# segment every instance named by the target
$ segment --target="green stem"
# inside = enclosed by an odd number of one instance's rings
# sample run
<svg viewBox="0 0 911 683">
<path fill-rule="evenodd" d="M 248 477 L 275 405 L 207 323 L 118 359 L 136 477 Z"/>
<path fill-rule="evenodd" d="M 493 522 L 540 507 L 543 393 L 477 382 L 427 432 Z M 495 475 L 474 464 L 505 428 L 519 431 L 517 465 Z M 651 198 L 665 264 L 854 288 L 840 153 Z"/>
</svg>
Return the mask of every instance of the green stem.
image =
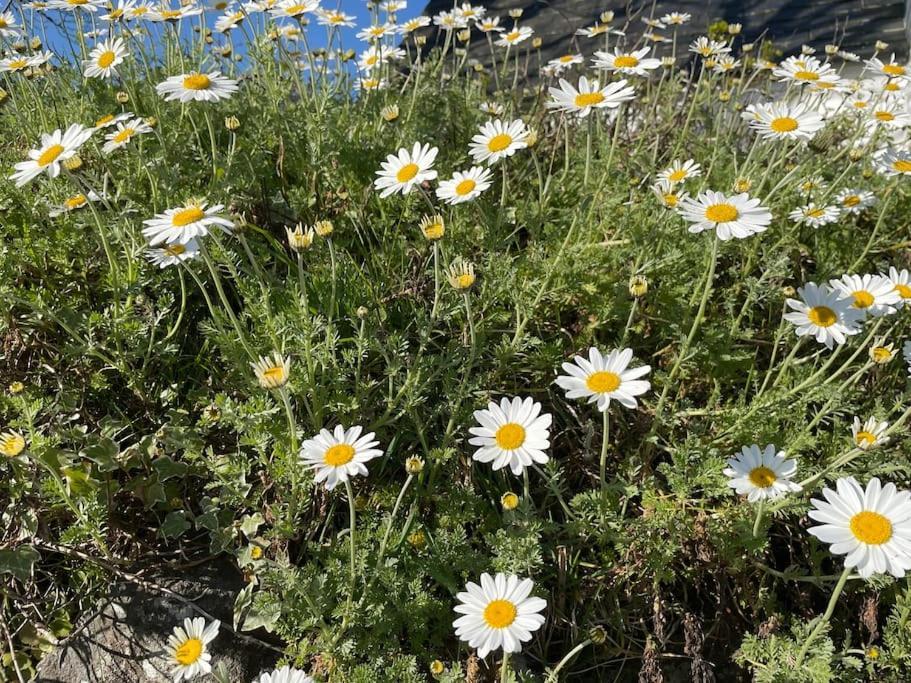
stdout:
<svg viewBox="0 0 911 683">
<path fill-rule="evenodd" d="M 609 405 L 602 412 L 603 417 L 602 434 L 602 445 L 599 464 L 599 477 L 602 496 L 606 495 L 606 489 L 607 485 L 606 478 L 606 468 L 609 439 Z"/>
<path fill-rule="evenodd" d="M 355 500 L 353 490 L 349 479 L 345 479 L 345 484 L 349 506 L 349 517 L 350 527 L 349 531 L 350 539 L 350 573 L 349 604 L 353 600 L 356 584 L 356 523 Z"/>
<path fill-rule="evenodd" d="M 759 536 L 759 531 L 764 515 L 765 501 L 761 499 L 758 503 L 756 511 L 756 515 L 752 531 L 752 535 L 755 539 Z"/>
<path fill-rule="evenodd" d="M 827 625 L 834 611 L 839 597 L 842 592 L 851 572 L 853 568 L 846 566 L 839 579 L 830 598 L 826 611 L 819 620 L 814 628 L 804 642 L 798 655 L 794 668 L 799 670 L 802 665 L 808 651 L 817 637 Z"/>
<path fill-rule="evenodd" d="M 509 671 L 509 652 L 504 651 L 501 665 L 500 676 L 500 683 L 505 683 L 507 674 Z"/>
<path fill-rule="evenodd" d="M 298 448 L 297 437 L 296 424 L 287 385 L 279 388 L 279 394 L 283 403 L 288 424 L 290 449 L 289 460 L 291 479 L 291 501 L 289 507 L 289 515 L 292 526 L 296 513 L 298 494 L 298 467 L 296 461 Z"/>
<path fill-rule="evenodd" d="M 570 650 L 560 661 L 549 674 L 546 683 L 558 683 L 558 672 L 574 657 L 586 647 L 593 643 L 591 639 L 587 639 L 582 642 Z"/>
</svg>

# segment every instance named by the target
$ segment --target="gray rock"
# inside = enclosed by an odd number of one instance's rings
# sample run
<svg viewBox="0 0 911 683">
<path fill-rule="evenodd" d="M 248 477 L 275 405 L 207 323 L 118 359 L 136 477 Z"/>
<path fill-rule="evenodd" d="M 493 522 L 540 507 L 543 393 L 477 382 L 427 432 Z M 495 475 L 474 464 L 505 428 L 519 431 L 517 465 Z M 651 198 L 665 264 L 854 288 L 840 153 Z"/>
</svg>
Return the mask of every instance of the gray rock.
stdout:
<svg viewBox="0 0 911 683">
<path fill-rule="evenodd" d="M 222 622 L 220 633 L 210 646 L 213 668 L 224 662 L 231 683 L 247 683 L 262 671 L 271 669 L 278 657 L 279 653 L 251 640 L 238 637 L 227 628 L 231 623 L 235 597 L 244 584 L 236 569 L 227 562 L 212 562 L 190 570 L 180 576 L 149 576 L 145 587 L 124 581 L 113 585 L 109 596 L 92 616 L 55 650 L 41 661 L 35 681 L 46 683 L 151 683 L 171 681 L 170 666 L 166 657 L 167 639 L 173 628 L 188 617 L 204 616 L 191 605 L 147 585 L 153 583 L 183 597 Z"/>
</svg>

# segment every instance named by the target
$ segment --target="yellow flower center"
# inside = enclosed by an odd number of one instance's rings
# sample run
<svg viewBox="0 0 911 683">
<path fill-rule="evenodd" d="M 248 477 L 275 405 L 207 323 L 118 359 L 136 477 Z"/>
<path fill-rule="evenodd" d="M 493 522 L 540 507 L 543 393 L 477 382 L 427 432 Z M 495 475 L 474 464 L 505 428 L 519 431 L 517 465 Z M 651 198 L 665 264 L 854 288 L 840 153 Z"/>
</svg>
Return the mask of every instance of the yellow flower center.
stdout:
<svg viewBox="0 0 911 683">
<path fill-rule="evenodd" d="M 609 393 L 617 390 L 621 384 L 621 379 L 619 375 L 615 373 L 606 371 L 597 371 L 589 376 L 586 380 L 586 385 L 589 390 L 595 393 Z"/>
<path fill-rule="evenodd" d="M 824 210 L 821 208 L 811 209 L 806 211 L 805 214 L 807 217 L 814 218 L 821 218 L 824 214 Z"/>
<path fill-rule="evenodd" d="M 118 8 L 110 11 L 109 17 L 113 19 L 118 19 L 122 17 L 124 13 L 123 9 Z"/>
<path fill-rule="evenodd" d="M 405 183 L 412 180 L 419 173 L 419 168 L 417 164 L 413 163 L 409 163 L 400 168 L 396 175 L 396 178 L 399 183 Z"/>
<path fill-rule="evenodd" d="M 777 479 L 777 475 L 769 468 L 762 465 L 751 470 L 748 476 L 750 482 L 759 488 L 769 488 Z"/>
<path fill-rule="evenodd" d="M 475 280 L 475 276 L 470 273 L 462 273 L 456 277 L 457 289 L 465 289 L 469 288 L 473 284 Z"/>
<path fill-rule="evenodd" d="M 179 18 L 182 13 L 180 10 L 162 10 L 161 13 L 162 17 L 166 19 L 170 19 Z"/>
<path fill-rule="evenodd" d="M 206 74 L 192 74 L 187 76 L 183 80 L 183 87 L 188 90 L 203 90 L 208 89 L 211 85 L 211 80 Z"/>
<path fill-rule="evenodd" d="M 770 121 L 770 129 L 777 133 L 781 133 L 792 132 L 798 128 L 798 121 L 791 117 L 780 117 Z"/>
<path fill-rule="evenodd" d="M 825 81 L 821 81 L 816 83 L 813 87 L 818 90 L 825 90 L 834 88 L 836 84 L 829 82 Z"/>
<path fill-rule="evenodd" d="M 175 651 L 174 656 L 179 665 L 188 666 L 194 663 L 201 657 L 203 650 L 203 644 L 201 640 L 197 638 L 191 638 L 186 641 Z"/>
<path fill-rule="evenodd" d="M 512 42 L 518 39 L 520 35 L 520 31 L 513 31 L 506 34 L 505 38 L 508 42 Z"/>
<path fill-rule="evenodd" d="M 72 210 L 81 207 L 87 203 L 87 197 L 83 194 L 78 194 L 65 200 L 64 205 L 66 208 Z"/>
<path fill-rule="evenodd" d="M 258 546 L 253 546 L 251 549 L 251 558 L 255 560 L 261 558 L 263 554 L 263 549 Z"/>
<path fill-rule="evenodd" d="M 800 70 L 794 73 L 794 77 L 796 80 L 811 81 L 815 81 L 819 80 L 819 74 L 815 72 L 803 70 Z"/>
<path fill-rule="evenodd" d="M 268 368 L 262 372 L 263 378 L 272 382 L 283 382 L 285 373 L 283 366 L 274 366 Z"/>
<path fill-rule="evenodd" d="M 858 100 L 852 103 L 855 108 L 861 109 L 866 108 L 866 107 L 868 103 L 862 100 Z"/>
<path fill-rule="evenodd" d="M 899 76 L 904 75 L 906 70 L 904 66 L 896 64 L 888 64 L 883 66 L 882 71 L 886 74 L 890 76 Z"/>
<path fill-rule="evenodd" d="M 54 162 L 66 149 L 60 144 L 56 144 L 49 147 L 41 153 L 37 160 L 38 165 L 42 167 L 46 166 Z"/>
<path fill-rule="evenodd" d="M 128 142 L 135 133 L 135 128 L 127 127 L 117 133 L 113 136 L 112 140 L 118 144 Z"/>
<path fill-rule="evenodd" d="M 832 309 L 826 306 L 817 306 L 812 308 L 807 312 L 807 316 L 810 322 L 816 326 L 826 328 L 835 324 L 837 320 L 837 315 Z"/>
<path fill-rule="evenodd" d="M 883 363 L 892 359 L 892 351 L 888 348 L 880 346 L 874 348 L 871 353 L 875 363 Z M 911 296 L 911 288 L 905 287 L 908 292 L 909 296 Z M 899 285 L 896 285 L 896 291 L 902 292 L 898 289 Z"/>
<path fill-rule="evenodd" d="M 853 305 L 855 308 L 864 309 L 868 308 L 874 304 L 874 296 L 869 292 L 865 290 L 859 290 L 852 293 L 853 299 Z"/>
<path fill-rule="evenodd" d="M 97 66 L 101 68 L 109 68 L 116 58 L 116 54 L 112 51 L 109 50 L 102 53 L 98 58 L 97 62 Z"/>
<path fill-rule="evenodd" d="M 900 159 L 895 161 L 894 161 L 892 165 L 894 170 L 901 173 L 911 173 L 911 160 Z"/>
<path fill-rule="evenodd" d="M 495 435 L 495 439 L 498 446 L 504 450 L 514 450 L 522 446 L 525 441 L 526 431 L 521 425 L 514 423 L 507 423 L 499 427 Z"/>
<path fill-rule="evenodd" d="M 469 178 L 463 180 L 455 186 L 455 193 L 460 196 L 464 196 L 469 194 L 474 190 L 477 184 L 475 180 Z"/>
<path fill-rule="evenodd" d="M 673 182 L 680 182 L 687 177 L 687 171 L 681 168 L 676 170 L 672 172 L 668 175 L 668 179 Z"/>
<path fill-rule="evenodd" d="M 196 222 L 205 217 L 204 211 L 200 208 L 196 206 L 193 206 L 182 209 L 174 214 L 172 217 L 172 225 L 175 227 L 183 227 Z"/>
<path fill-rule="evenodd" d="M 14 434 L 1 439 L 0 440 L 0 452 L 9 457 L 14 457 L 20 454 L 25 449 L 25 440 L 21 435 Z"/>
<path fill-rule="evenodd" d="M 483 615 L 485 621 L 490 627 L 499 629 L 508 627 L 514 622 L 517 616 L 517 608 L 513 603 L 507 600 L 499 599 L 490 602 L 485 609 Z"/>
<path fill-rule="evenodd" d="M 888 122 L 895 120 L 895 115 L 888 111 L 877 111 L 875 114 L 875 118 L 879 120 L 879 121 Z"/>
<path fill-rule="evenodd" d="M 109 114 L 101 117 L 95 122 L 95 127 L 99 127 L 110 122 L 115 118 L 114 115 Z"/>
<path fill-rule="evenodd" d="M 23 58 L 18 59 L 14 59 L 8 63 L 10 70 L 18 70 L 23 69 L 28 66 L 28 61 Z"/>
<path fill-rule="evenodd" d="M 376 64 L 379 60 L 379 57 L 376 55 L 369 55 L 365 60 L 365 64 L 368 66 L 372 66 Z"/>
<path fill-rule="evenodd" d="M 614 66 L 617 68 L 633 68 L 639 65 L 639 59 L 631 55 L 618 55 L 614 60 Z"/>
<path fill-rule="evenodd" d="M 856 206 L 860 204 L 861 198 L 857 195 L 849 195 L 844 197 L 842 201 L 842 205 L 846 207 L 852 207 Z"/>
<path fill-rule="evenodd" d="M 355 450 L 351 445 L 345 443 L 341 443 L 332 446 L 325 451 L 324 458 L 325 464 L 334 467 L 338 467 L 347 464 L 354 458 Z"/>
<path fill-rule="evenodd" d="M 574 57 L 573 55 L 564 55 L 559 58 L 559 61 L 564 64 L 569 63 L 573 61 Z"/>
<path fill-rule="evenodd" d="M 736 207 L 728 203 L 719 203 L 708 206 L 705 210 L 705 219 L 714 223 L 724 223 L 736 220 L 739 216 L 739 212 Z"/>
<path fill-rule="evenodd" d="M 859 446 L 870 446 L 874 444 L 876 440 L 876 436 L 872 433 L 868 431 L 863 430 L 858 432 L 855 436 L 855 443 Z"/>
<path fill-rule="evenodd" d="M 589 93 L 581 93 L 575 96 L 574 105 L 581 108 L 597 105 L 605 100 L 605 96 L 600 92 L 593 92 Z"/>
<path fill-rule="evenodd" d="M 10 25 L 9 24 L 5 18 L 1 17 L 0 18 L 0 28 L 6 28 Z"/>
<path fill-rule="evenodd" d="M 487 144 L 489 151 L 496 153 L 496 152 L 500 152 L 506 149 L 512 144 L 513 140 L 511 136 L 505 133 L 500 133 L 489 140 L 488 144 Z"/>
<path fill-rule="evenodd" d="M 186 252 L 186 246 L 179 243 L 174 243 L 176 244 L 167 245 L 162 248 L 164 252 L 171 256 L 178 256 Z"/>
<path fill-rule="evenodd" d="M 670 208 L 675 208 L 678 202 L 678 199 L 677 195 L 672 193 L 667 194 L 663 195 L 663 199 L 666 206 Z"/>
<path fill-rule="evenodd" d="M 897 291 L 903 299 L 907 299 L 911 298 L 911 286 L 904 284 L 899 283 L 894 286 L 895 291 Z"/>
<path fill-rule="evenodd" d="M 895 92 L 901 90 L 901 86 L 896 82 L 892 81 L 885 84 L 884 90 L 890 92 Z"/>
<path fill-rule="evenodd" d="M 856 538 L 863 543 L 871 545 L 880 545 L 889 541 L 893 533 L 892 524 L 886 517 L 879 513 L 865 510 L 854 515 L 850 521 L 850 529 Z"/>
</svg>

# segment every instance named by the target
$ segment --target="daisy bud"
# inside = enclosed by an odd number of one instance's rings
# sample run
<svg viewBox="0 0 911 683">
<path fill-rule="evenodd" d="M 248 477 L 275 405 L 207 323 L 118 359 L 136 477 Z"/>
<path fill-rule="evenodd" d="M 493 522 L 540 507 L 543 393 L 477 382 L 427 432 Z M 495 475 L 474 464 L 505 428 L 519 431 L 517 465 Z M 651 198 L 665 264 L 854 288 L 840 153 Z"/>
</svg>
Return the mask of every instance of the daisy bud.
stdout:
<svg viewBox="0 0 911 683">
<path fill-rule="evenodd" d="M 158 122 L 158 121 L 157 117 L 148 117 L 144 119 L 144 121 L 147 125 L 153 128 L 157 126 Z"/>
<path fill-rule="evenodd" d="M 728 35 L 739 35 L 742 30 L 742 24 L 738 23 L 732 23 L 728 25 Z"/>
<path fill-rule="evenodd" d="M 433 660 L 429 667 L 430 673 L 434 676 L 438 676 L 442 675 L 445 670 L 445 667 L 442 661 L 438 660 Z"/>
<path fill-rule="evenodd" d="M 838 53 L 839 49 L 837 45 L 830 44 L 826 44 L 824 48 L 826 54 L 830 56 L 836 55 Z"/>
<path fill-rule="evenodd" d="M 674 66 L 676 61 L 674 57 L 669 56 L 661 58 L 661 62 L 662 66 L 666 68 L 670 68 Z"/>
<path fill-rule="evenodd" d="M 790 286 L 786 286 L 781 289 L 783 297 L 793 298 L 797 293 L 794 287 Z"/>
<path fill-rule="evenodd" d="M 476 280 L 476 277 L 473 264 L 460 259 L 458 259 L 451 264 L 448 269 L 447 278 L 450 285 L 455 289 L 461 291 L 465 291 L 472 287 Z"/>
<path fill-rule="evenodd" d="M 317 235 L 321 237 L 329 237 L 333 233 L 334 229 L 333 223 L 329 220 L 322 220 L 316 222 L 313 227 Z"/>
<path fill-rule="evenodd" d="M 816 52 L 815 48 L 812 47 L 808 45 L 805 44 L 801 46 L 801 54 L 804 55 L 811 55 L 815 53 Z"/>
<path fill-rule="evenodd" d="M 36 51 L 41 50 L 42 44 L 41 38 L 36 36 L 32 38 L 29 44 L 31 50 Z"/>
<path fill-rule="evenodd" d="M 728 102 L 731 98 L 732 95 L 730 91 L 727 90 L 719 92 L 718 97 L 719 101 L 723 102 Z"/>
<path fill-rule="evenodd" d="M 420 549 L 424 547 L 426 543 L 426 534 L 420 529 L 413 532 L 408 535 L 407 539 L 410 545 L 416 549 Z"/>
<path fill-rule="evenodd" d="M 421 473 L 424 467 L 424 461 L 421 457 L 413 456 L 406 459 L 405 464 L 406 472 L 410 475 L 417 475 Z"/>
<path fill-rule="evenodd" d="M 466 29 L 457 33 L 457 37 L 459 41 L 464 42 L 468 42 L 471 34 L 470 30 Z"/>
<path fill-rule="evenodd" d="M 589 630 L 589 638 L 593 644 L 599 645 L 605 643 L 607 639 L 607 635 L 606 631 L 603 626 L 598 625 L 593 627 Z"/>
<path fill-rule="evenodd" d="M 370 309 L 365 306 L 358 306 L 355 310 L 353 314 L 357 316 L 358 320 L 363 320 L 370 313 Z"/>
<path fill-rule="evenodd" d="M 484 73 L 485 71 L 484 65 L 478 62 L 474 62 L 472 66 L 473 70 L 477 73 Z"/>
<path fill-rule="evenodd" d="M 14 381 L 9 385 L 8 389 L 9 393 L 14 395 L 20 393 L 25 389 L 24 384 L 20 381 Z"/>
<path fill-rule="evenodd" d="M 511 18 L 516 19 L 520 18 L 523 13 L 523 8 L 517 8 L 515 9 L 510 9 L 508 13 Z"/>
<path fill-rule="evenodd" d="M 873 168 L 865 168 L 861 175 L 866 181 L 873 177 Z M 854 158 L 854 154 L 848 154 L 852 159 Z M 855 151 L 852 148 L 851 152 Z M 859 152 L 862 150 L 856 150 Z M 854 160 L 857 161 L 857 159 Z"/>
<path fill-rule="evenodd" d="M 126 104 L 131 99 L 128 93 L 124 91 L 118 91 L 115 96 L 116 101 L 120 104 Z"/>
<path fill-rule="evenodd" d="M 204 39 L 204 42 L 208 45 L 210 45 L 214 43 L 214 39 L 211 35 L 207 35 Z"/>
<path fill-rule="evenodd" d="M 532 41 L 532 47 L 535 49 L 540 49 L 543 44 L 543 40 L 539 37 L 535 37 Z"/>
<path fill-rule="evenodd" d="M 82 158 L 78 155 L 74 155 L 68 159 L 63 162 L 64 168 L 69 171 L 75 171 L 79 169 L 83 166 L 83 162 Z"/>
<path fill-rule="evenodd" d="M 441 239 L 445 233 L 445 225 L 443 217 L 438 214 L 432 216 L 428 215 L 424 216 L 420 224 L 420 228 L 423 235 L 427 240 L 433 241 Z"/>
<path fill-rule="evenodd" d="M 869 355 L 872 362 L 876 364 L 885 364 L 891 361 L 894 357 L 895 353 L 893 349 L 893 344 L 886 345 L 876 345 L 870 348 Z"/>
<path fill-rule="evenodd" d="M 511 511 L 518 507 L 520 500 L 518 495 L 512 492 L 506 492 L 501 497 L 500 502 L 504 510 Z"/>
<path fill-rule="evenodd" d="M 423 46 L 425 45 L 427 41 L 427 37 L 423 35 L 420 35 L 415 37 L 415 44 L 418 46 Z"/>
<path fill-rule="evenodd" d="M 22 53 L 26 51 L 27 47 L 24 41 L 16 41 L 12 46 L 13 51 L 18 53 Z"/>
<path fill-rule="evenodd" d="M 615 14 L 613 11 L 605 11 L 600 14 L 599 18 L 601 23 L 608 24 L 614 20 Z"/>
<path fill-rule="evenodd" d="M 745 178 L 738 178 L 735 182 L 733 186 L 734 191 L 738 193 L 742 193 L 747 192 L 751 189 L 752 183 L 749 179 Z"/>
<path fill-rule="evenodd" d="M 240 122 L 237 117 L 233 115 L 225 118 L 224 123 L 226 129 L 232 132 L 238 130 L 240 126 Z"/>
<path fill-rule="evenodd" d="M 0 434 L 0 454 L 9 458 L 13 458 L 18 456 L 26 449 L 26 441 L 23 435 L 17 432 L 9 431 Z"/>
<path fill-rule="evenodd" d="M 705 68 L 710 69 L 714 68 L 717 62 L 714 58 L 706 58 L 705 61 Z"/>
<path fill-rule="evenodd" d="M 381 113 L 382 118 L 386 121 L 389 122 L 395 121 L 399 116 L 399 109 L 397 105 L 393 104 L 382 108 Z"/>
<path fill-rule="evenodd" d="M 223 58 L 230 58 L 233 53 L 232 48 L 226 45 L 220 48 L 219 52 Z"/>
<path fill-rule="evenodd" d="M 1 103 L 7 99 L 8 95 L 7 91 L 6 91 L 1 88 L 0 89 L 0 103 Z"/>
<path fill-rule="evenodd" d="M 630 295 L 636 298 L 640 298 L 645 296 L 648 290 L 648 280 L 644 277 L 639 275 L 635 275 L 630 279 L 628 287 Z"/>
<path fill-rule="evenodd" d="M 250 363 L 255 375 L 261 387 L 267 389 L 275 389 L 283 387 L 287 383 L 290 376 L 290 359 L 283 357 L 281 353 L 275 351 L 269 356 L 260 357 L 256 362 Z"/>
<path fill-rule="evenodd" d="M 875 42 L 875 50 L 878 51 L 883 51 L 887 49 L 889 44 L 883 41 L 879 40 Z"/>
<path fill-rule="evenodd" d="M 744 43 L 741 47 L 741 51 L 745 53 L 748 53 L 753 51 L 755 46 L 754 47 L 754 43 Z"/>
<path fill-rule="evenodd" d="M 314 236 L 313 228 L 308 228 L 305 232 L 302 224 L 298 223 L 293 230 L 287 227 L 285 228 L 289 247 L 296 252 L 310 248 L 313 242 Z"/>
<path fill-rule="evenodd" d="M 213 422 L 217 422 L 220 418 L 221 414 L 220 409 L 216 404 L 210 404 L 204 408 L 202 412 L 202 416 L 205 420 Z"/>
</svg>

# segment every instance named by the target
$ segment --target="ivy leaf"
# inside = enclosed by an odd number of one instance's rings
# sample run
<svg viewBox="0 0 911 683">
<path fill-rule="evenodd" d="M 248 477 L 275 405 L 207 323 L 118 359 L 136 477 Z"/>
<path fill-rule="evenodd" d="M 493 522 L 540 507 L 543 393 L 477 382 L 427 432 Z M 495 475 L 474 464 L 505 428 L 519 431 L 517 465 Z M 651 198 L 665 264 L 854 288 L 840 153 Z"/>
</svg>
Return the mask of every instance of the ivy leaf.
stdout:
<svg viewBox="0 0 911 683">
<path fill-rule="evenodd" d="M 159 530 L 161 534 L 164 538 L 177 538 L 187 531 L 191 526 L 183 510 L 176 510 L 168 513 Z"/>
<path fill-rule="evenodd" d="M 152 466 L 158 473 L 160 481 L 165 481 L 170 478 L 181 477 L 185 476 L 189 468 L 187 464 L 175 461 L 170 456 L 162 456 L 153 461 Z"/>
<path fill-rule="evenodd" d="M 0 574 L 5 573 L 10 573 L 23 582 L 28 580 L 31 577 L 34 565 L 40 558 L 40 554 L 31 545 L 23 545 L 14 549 L 8 550 L 0 550 Z"/>
</svg>

